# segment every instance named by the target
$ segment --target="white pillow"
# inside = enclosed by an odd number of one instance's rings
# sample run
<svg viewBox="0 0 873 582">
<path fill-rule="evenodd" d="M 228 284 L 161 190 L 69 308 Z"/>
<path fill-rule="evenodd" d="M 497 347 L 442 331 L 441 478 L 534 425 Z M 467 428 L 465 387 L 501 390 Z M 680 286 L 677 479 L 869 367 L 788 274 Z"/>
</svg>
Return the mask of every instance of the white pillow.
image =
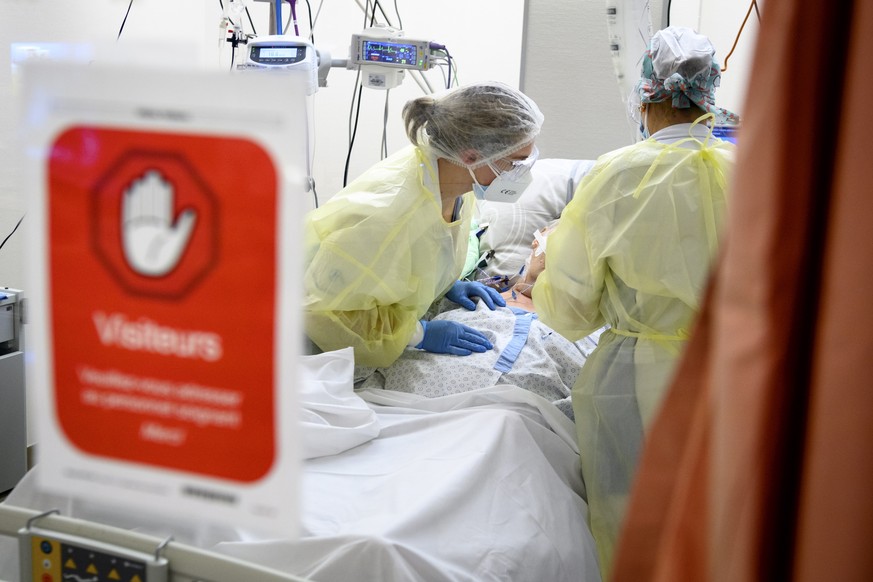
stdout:
<svg viewBox="0 0 873 582">
<path fill-rule="evenodd" d="M 533 181 L 516 203 L 477 201 L 477 217 L 480 229 L 487 223 L 488 227 L 480 237 L 480 261 L 486 262 L 479 273 L 474 273 L 470 278 L 479 279 L 483 276 L 516 275 L 529 255 L 534 238 L 533 233 L 558 218 L 566 205 L 572 197 L 581 179 L 594 166 L 594 160 L 544 159 L 537 161 L 531 170 Z"/>
</svg>

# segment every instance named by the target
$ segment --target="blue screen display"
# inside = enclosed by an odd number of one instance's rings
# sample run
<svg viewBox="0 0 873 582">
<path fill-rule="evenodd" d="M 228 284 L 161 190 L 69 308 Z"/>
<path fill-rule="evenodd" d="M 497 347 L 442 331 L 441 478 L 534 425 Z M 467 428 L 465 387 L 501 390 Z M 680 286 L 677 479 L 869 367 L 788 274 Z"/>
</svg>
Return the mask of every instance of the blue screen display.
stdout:
<svg viewBox="0 0 873 582">
<path fill-rule="evenodd" d="M 363 57 L 366 61 L 380 63 L 416 66 L 417 54 L 416 46 L 412 44 L 372 41 L 364 41 L 363 52 Z"/>
<path fill-rule="evenodd" d="M 716 125 L 713 130 L 713 134 L 714 136 L 724 140 L 729 141 L 735 144 L 737 143 L 737 134 L 740 126 Z"/>
</svg>

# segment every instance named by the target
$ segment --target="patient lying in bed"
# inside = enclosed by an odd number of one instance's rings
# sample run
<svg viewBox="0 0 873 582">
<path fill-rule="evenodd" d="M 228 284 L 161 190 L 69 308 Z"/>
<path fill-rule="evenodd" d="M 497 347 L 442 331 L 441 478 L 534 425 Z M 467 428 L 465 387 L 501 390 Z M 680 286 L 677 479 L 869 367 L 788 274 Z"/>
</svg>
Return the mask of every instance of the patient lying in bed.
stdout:
<svg viewBox="0 0 873 582">
<path fill-rule="evenodd" d="M 409 348 L 388 368 L 358 369 L 356 373 L 356 389 L 378 388 L 414 393 L 429 397 L 437 397 L 502 384 L 512 384 L 530 391 L 552 402 L 571 418 L 570 390 L 587 356 L 585 349 L 566 339 L 538 321 L 535 313 L 517 308 L 505 307 L 492 311 L 480 303 L 474 312 L 460 308 L 443 311 L 432 318 L 456 321 L 482 331 L 494 345 L 493 350 L 461 357 L 450 357 Z"/>
<path fill-rule="evenodd" d="M 449 357 L 408 348 L 395 363 L 386 368 L 357 368 L 355 389 L 377 388 L 418 394 L 429 397 L 438 397 L 501 384 L 513 384 L 534 393 L 553 403 L 569 417 L 573 418 L 570 391 L 587 357 L 596 345 L 596 334 L 574 344 L 537 320 L 529 294 L 534 282 L 544 266 L 544 253 L 538 251 L 552 225 L 540 230 L 541 236 L 533 242 L 530 259 L 512 287 L 503 293 L 508 306 L 491 311 L 480 302 L 473 312 L 444 300 L 432 309 L 428 318 L 455 321 L 483 331 L 494 346 L 493 350 L 460 357 Z"/>
</svg>

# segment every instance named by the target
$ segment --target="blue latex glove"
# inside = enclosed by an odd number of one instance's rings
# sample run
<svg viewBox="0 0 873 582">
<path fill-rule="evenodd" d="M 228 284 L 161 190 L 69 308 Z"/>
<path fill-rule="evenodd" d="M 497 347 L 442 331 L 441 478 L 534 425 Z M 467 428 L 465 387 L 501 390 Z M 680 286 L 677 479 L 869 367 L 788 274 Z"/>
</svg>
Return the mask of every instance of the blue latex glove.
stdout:
<svg viewBox="0 0 873 582">
<path fill-rule="evenodd" d="M 498 291 L 477 281 L 463 281 L 459 280 L 454 283 L 451 288 L 446 294 L 446 298 L 456 303 L 469 310 L 475 310 L 475 304 L 472 299 L 475 297 L 481 298 L 490 309 L 494 310 L 496 305 L 502 307 L 506 305 L 505 301 Z"/>
<path fill-rule="evenodd" d="M 415 347 L 434 353 L 444 353 L 464 356 L 476 352 L 481 353 L 493 348 L 491 342 L 480 332 L 470 327 L 456 322 L 442 320 L 426 321 L 422 320 L 421 323 L 424 328 L 424 339 Z"/>
</svg>

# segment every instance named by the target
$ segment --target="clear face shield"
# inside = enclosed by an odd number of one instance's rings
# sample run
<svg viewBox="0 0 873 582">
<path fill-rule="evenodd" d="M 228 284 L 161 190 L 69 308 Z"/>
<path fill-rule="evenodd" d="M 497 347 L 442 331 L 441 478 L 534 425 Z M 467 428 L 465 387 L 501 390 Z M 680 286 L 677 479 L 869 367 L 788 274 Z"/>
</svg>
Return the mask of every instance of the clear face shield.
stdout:
<svg viewBox="0 0 873 582">
<path fill-rule="evenodd" d="M 527 187 L 532 181 L 531 169 L 538 158 L 539 152 L 535 145 L 529 156 L 523 160 L 512 160 L 504 158 L 485 163 L 495 175 L 495 179 L 487 186 L 480 185 L 476 179 L 471 168 L 470 172 L 474 182 L 474 193 L 478 199 L 499 202 L 516 202 Z"/>
<path fill-rule="evenodd" d="M 640 95 L 639 82 L 636 87 L 632 90 L 627 99 L 627 114 L 629 118 L 638 128 L 640 138 L 644 140 L 649 137 L 643 117 L 643 103 Z"/>
</svg>

